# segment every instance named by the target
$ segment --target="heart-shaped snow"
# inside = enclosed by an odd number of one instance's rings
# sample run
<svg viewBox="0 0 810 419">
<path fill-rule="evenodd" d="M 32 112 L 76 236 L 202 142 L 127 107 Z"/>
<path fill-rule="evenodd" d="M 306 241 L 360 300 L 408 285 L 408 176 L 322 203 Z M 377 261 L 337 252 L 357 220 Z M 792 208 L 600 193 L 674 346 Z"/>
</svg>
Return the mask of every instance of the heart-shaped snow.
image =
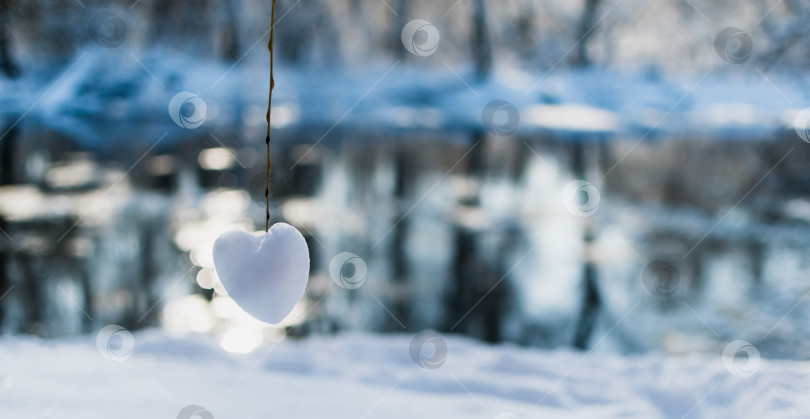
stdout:
<svg viewBox="0 0 810 419">
<path fill-rule="evenodd" d="M 215 242 L 213 252 L 215 269 L 224 287 L 232 299 L 248 313 L 259 320 L 274 324 L 278 323 L 290 313 L 302 296 L 307 284 L 310 264 L 308 248 L 304 238 L 294 227 L 284 223 L 273 224 L 268 233 L 258 235 L 240 231 L 230 231 L 222 234 Z"/>
</svg>

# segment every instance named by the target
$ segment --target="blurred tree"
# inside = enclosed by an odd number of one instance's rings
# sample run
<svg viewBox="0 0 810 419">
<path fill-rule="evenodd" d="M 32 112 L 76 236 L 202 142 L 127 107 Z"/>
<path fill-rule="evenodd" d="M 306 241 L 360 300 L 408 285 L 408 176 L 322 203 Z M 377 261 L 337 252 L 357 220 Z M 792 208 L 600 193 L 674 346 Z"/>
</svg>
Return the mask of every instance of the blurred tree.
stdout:
<svg viewBox="0 0 810 419">
<path fill-rule="evenodd" d="M 342 55 L 341 50 L 341 33 L 333 15 L 332 8 L 321 0 L 308 0 L 306 3 L 308 13 L 304 13 L 313 17 L 312 25 L 314 26 L 316 35 L 318 35 L 324 64 L 331 66 L 339 63 Z"/>
<path fill-rule="evenodd" d="M 277 51 L 285 61 L 301 64 L 321 61 L 322 64 L 331 65 L 338 64 L 341 57 L 341 35 L 332 12 L 332 8 L 321 0 L 311 0 L 296 2 L 287 0 L 279 2 L 276 14 L 287 18 L 282 19 L 278 17 L 278 25 L 282 25 L 276 33 L 278 47 Z M 294 6 L 298 10 L 291 10 Z"/>
<path fill-rule="evenodd" d="M 216 55 L 228 56 L 228 52 L 223 53 L 216 49 L 217 45 L 227 52 L 229 40 L 222 40 L 222 44 L 218 45 L 215 37 L 235 39 L 235 34 L 228 34 L 229 24 L 225 24 L 225 30 L 212 30 L 214 18 L 210 0 L 175 0 L 170 2 L 161 0 L 153 0 L 149 8 L 148 18 L 151 23 L 148 38 L 149 43 L 167 45 L 171 45 L 198 54 L 212 53 Z M 225 12 L 226 20 L 230 17 Z"/>
<path fill-rule="evenodd" d="M 302 30 L 302 24 L 298 21 L 302 18 L 296 18 L 288 21 L 279 19 L 277 25 L 284 26 L 274 35 L 278 38 L 277 42 L 278 48 L 275 52 L 281 56 L 281 58 L 290 63 L 298 63 L 302 62 L 308 37 L 306 31 Z M 290 9 L 298 4 L 298 1 L 283 0 L 278 2 L 279 11 L 276 12 L 281 16 L 285 16 L 290 13 Z"/>
<path fill-rule="evenodd" d="M 354 47 L 356 48 L 355 53 L 349 52 L 350 56 L 358 53 L 358 51 L 372 53 L 376 53 L 379 45 L 373 45 L 370 43 L 376 41 L 375 31 L 369 18 L 369 14 L 363 0 L 350 0 L 349 5 L 349 19 L 357 21 L 357 28 L 361 35 L 361 40 L 356 39 Z"/>
<path fill-rule="evenodd" d="M 599 23 L 595 21 L 596 17 L 596 11 L 602 0 L 585 0 L 580 21 L 579 29 L 577 35 L 577 51 L 572 63 L 576 67 L 585 67 L 590 66 L 591 62 L 588 52 L 588 47 L 596 28 L 594 27 Z"/>
<path fill-rule="evenodd" d="M 597 267 L 593 259 L 593 249 L 597 234 L 595 223 L 592 218 L 585 218 L 583 240 L 584 247 L 582 279 L 582 297 L 579 316 L 575 330 L 572 345 L 576 348 L 582 350 L 588 349 L 602 306 L 602 298 L 598 283 Z M 574 144 L 572 170 L 577 179 L 587 180 L 589 172 L 593 172 L 598 160 L 598 147 L 594 144 L 579 141 Z"/>
<path fill-rule="evenodd" d="M 149 40 L 150 43 L 156 43 L 169 35 L 169 29 L 175 26 L 173 19 L 176 15 L 177 10 L 175 4 L 181 3 L 181 1 L 173 2 L 166 2 L 153 0 L 150 5 L 150 11 L 148 15 L 148 19 L 151 24 L 151 28 L 148 32 Z"/>
<path fill-rule="evenodd" d="M 784 4 L 789 15 L 795 16 L 791 21 L 784 23 L 784 19 L 780 18 L 772 19 L 772 14 L 766 10 L 761 26 L 766 35 L 770 40 L 772 47 L 758 57 L 757 60 L 761 66 L 761 71 L 766 71 L 784 56 L 802 40 L 806 38 L 810 28 L 806 23 L 808 17 L 810 17 L 810 11 L 806 6 L 804 1 L 786 0 Z"/>
<path fill-rule="evenodd" d="M 17 159 L 15 159 L 17 142 L 16 140 L 18 129 L 17 127 L 11 127 L 9 128 L 1 127 L 4 134 L 0 139 L 0 185 L 14 184 L 14 170 Z"/>
<path fill-rule="evenodd" d="M 535 49 L 536 47 L 535 34 L 536 30 L 535 25 L 535 16 L 534 5 L 531 0 L 522 0 L 518 5 L 515 24 L 516 28 L 515 33 L 517 40 L 517 44 L 518 50 L 523 59 L 530 59 L 536 53 Z"/>
<path fill-rule="evenodd" d="M 238 27 L 240 26 L 238 8 L 237 2 L 227 1 L 224 5 L 225 10 L 224 29 L 222 39 L 222 57 L 228 61 L 235 62 L 239 56 L 239 50 Z"/>
<path fill-rule="evenodd" d="M 410 12 L 410 5 L 409 0 L 397 0 L 394 7 L 395 16 L 390 29 L 389 40 L 389 47 L 396 58 L 400 59 L 404 58 L 406 51 L 403 47 L 402 42 L 402 31 L 408 20 L 408 16 Z"/>
<path fill-rule="evenodd" d="M 10 27 L 11 13 L 10 6 L 11 0 L 0 0 L 0 71 L 7 76 L 11 78 L 16 78 L 20 72 L 19 68 L 14 61 L 11 53 L 10 36 Z"/>
<path fill-rule="evenodd" d="M 579 315 L 574 334 L 574 340 L 572 344 L 576 349 L 585 350 L 589 348 L 591 339 L 601 307 L 601 297 L 597 282 L 597 268 L 588 254 L 586 260 L 583 267 L 582 298 Z M 590 249 L 593 245 L 594 239 L 594 235 L 589 227 L 585 232 L 584 242 L 586 249 Z"/>
<path fill-rule="evenodd" d="M 476 77 L 480 81 L 488 77 L 491 72 L 492 64 L 492 49 L 488 30 L 488 26 L 486 5 L 484 0 L 474 0 L 473 7 L 472 18 L 473 22 L 472 45 L 474 65 Z"/>
</svg>

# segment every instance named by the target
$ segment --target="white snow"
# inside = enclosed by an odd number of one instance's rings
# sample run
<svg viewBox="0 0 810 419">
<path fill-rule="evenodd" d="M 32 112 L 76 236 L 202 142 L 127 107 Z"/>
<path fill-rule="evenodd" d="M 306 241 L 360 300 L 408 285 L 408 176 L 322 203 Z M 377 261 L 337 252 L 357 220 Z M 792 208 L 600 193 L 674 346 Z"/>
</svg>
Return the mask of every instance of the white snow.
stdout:
<svg viewBox="0 0 810 419">
<path fill-rule="evenodd" d="M 216 241 L 213 248 L 213 256 L 216 272 L 229 296 L 248 313 L 259 320 L 274 324 L 281 322 L 293 309 L 303 294 L 308 281 L 310 261 L 308 248 L 305 240 L 295 227 L 284 223 L 273 224 L 267 233 L 253 234 L 238 230 L 225 232 Z"/>
<path fill-rule="evenodd" d="M 26 337 L 5 337 L 0 340 L 0 418 L 175 418 L 186 405 L 200 405 L 218 419 L 284 418 L 607 418 L 620 417 L 631 418 L 806 417 L 810 412 L 810 401 L 806 396 L 810 362 L 761 360 L 750 377 L 736 376 L 724 367 L 720 354 L 670 358 L 659 354 L 623 357 L 596 352 L 552 351 L 520 348 L 512 345 L 489 346 L 460 337 L 444 336 L 448 353 L 435 369 L 422 368 L 412 359 L 414 335 L 384 335 L 346 334 L 335 336 L 313 336 L 299 341 L 288 339 L 270 343 L 247 355 L 225 354 L 211 338 L 191 335 L 175 339 L 157 330 L 136 333 L 132 342 L 125 335 L 97 348 L 95 336 L 63 341 L 41 341 Z M 134 342 L 132 348 L 119 347 Z"/>
</svg>

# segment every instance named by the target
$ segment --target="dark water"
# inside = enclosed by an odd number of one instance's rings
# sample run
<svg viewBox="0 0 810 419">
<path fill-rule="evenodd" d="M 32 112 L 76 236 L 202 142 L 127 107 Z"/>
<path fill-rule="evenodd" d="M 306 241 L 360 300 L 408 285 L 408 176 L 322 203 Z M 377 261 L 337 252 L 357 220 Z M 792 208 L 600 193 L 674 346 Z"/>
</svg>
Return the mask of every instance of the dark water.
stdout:
<svg viewBox="0 0 810 419">
<path fill-rule="evenodd" d="M 806 292 L 810 292 L 808 246 L 810 211 L 810 181 L 807 174 L 808 148 L 789 134 L 749 141 L 683 136 L 639 143 L 636 136 L 577 136 L 546 133 L 500 137 L 480 132 L 337 129 L 321 141 L 324 129 L 313 127 L 280 130 L 273 134 L 272 220 L 292 223 L 306 235 L 313 263 L 305 315 L 287 326 L 293 335 L 352 329 L 391 332 L 431 329 L 472 335 L 480 339 L 546 347 L 569 346 L 631 352 L 659 349 L 671 352 L 715 351 L 734 338 L 754 342 L 765 357 L 809 357 Z M 264 217 L 263 137 L 232 131 L 181 137 L 133 133 L 133 142 L 91 146 L 52 132 L 21 127 L 0 143 L 0 285 L 2 332 L 58 336 L 93 332 L 112 322 L 132 329 L 160 325 L 163 306 L 193 292 L 211 299 L 210 241 L 223 230 L 235 227 L 262 229 Z M 355 289 L 336 286 L 342 277 L 361 285 Z M 344 251 L 360 257 L 348 264 Z"/>
</svg>

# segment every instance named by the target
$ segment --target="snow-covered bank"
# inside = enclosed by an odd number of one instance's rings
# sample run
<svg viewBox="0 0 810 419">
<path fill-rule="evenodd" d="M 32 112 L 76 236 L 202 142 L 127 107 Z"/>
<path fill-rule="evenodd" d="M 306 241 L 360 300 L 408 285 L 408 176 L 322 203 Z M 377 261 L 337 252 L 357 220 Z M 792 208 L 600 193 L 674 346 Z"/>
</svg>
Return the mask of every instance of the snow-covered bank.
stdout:
<svg viewBox="0 0 810 419">
<path fill-rule="evenodd" d="M 156 330 L 135 334 L 132 353 L 115 349 L 126 340 L 96 341 L 95 336 L 66 341 L 37 341 L 26 338 L 4 337 L 0 345 L 0 418 L 175 418 L 185 406 L 193 404 L 206 408 L 214 418 L 445 418 L 489 418 L 612 417 L 637 418 L 800 417 L 810 413 L 805 391 L 810 372 L 810 363 L 761 360 L 752 376 L 745 378 L 733 374 L 724 366 L 721 355 L 681 358 L 651 354 L 639 357 L 622 357 L 595 352 L 590 353 L 530 350 L 507 345 L 489 346 L 457 337 L 443 337 L 448 351 L 437 369 L 422 368 L 411 358 L 413 335 L 364 335 L 314 336 L 301 341 L 286 340 L 266 345 L 248 356 L 228 355 L 210 340 L 194 338 L 173 339 Z M 429 347 L 424 356 L 434 356 Z"/>
<path fill-rule="evenodd" d="M 578 134 L 601 133 L 650 135 L 695 135 L 725 138 L 760 138 L 781 129 L 793 130 L 797 113 L 810 106 L 806 77 L 758 73 L 727 74 L 718 69 L 694 75 L 669 76 L 595 68 L 586 70 L 561 69 L 550 73 L 509 68 L 497 69 L 489 79 L 476 81 L 471 68 L 424 69 L 403 61 L 375 61 L 360 69 L 318 69 L 281 63 L 276 73 L 275 128 L 309 126 L 388 129 L 487 129 L 482 112 L 494 100 L 504 100 L 520 114 L 513 129 L 525 132 L 549 131 Z M 205 129 L 230 129 L 241 126 L 260 131 L 265 122 L 265 98 L 269 82 L 264 55 L 252 55 L 244 62 L 232 64 L 161 49 L 136 54 L 130 51 L 87 47 L 79 51 L 63 68 L 49 76 L 35 75 L 15 81 L 0 78 L 0 116 L 6 116 L 5 126 L 16 121 L 43 125 L 90 144 L 135 140 L 132 130 L 150 138 L 170 128 L 170 138 L 189 134 L 173 125 L 167 111 L 171 97 L 182 91 L 191 92 L 206 101 Z M 493 115 L 491 124 L 513 124 L 509 121 L 500 121 Z M 142 133 L 152 124 L 152 135 Z"/>
</svg>

